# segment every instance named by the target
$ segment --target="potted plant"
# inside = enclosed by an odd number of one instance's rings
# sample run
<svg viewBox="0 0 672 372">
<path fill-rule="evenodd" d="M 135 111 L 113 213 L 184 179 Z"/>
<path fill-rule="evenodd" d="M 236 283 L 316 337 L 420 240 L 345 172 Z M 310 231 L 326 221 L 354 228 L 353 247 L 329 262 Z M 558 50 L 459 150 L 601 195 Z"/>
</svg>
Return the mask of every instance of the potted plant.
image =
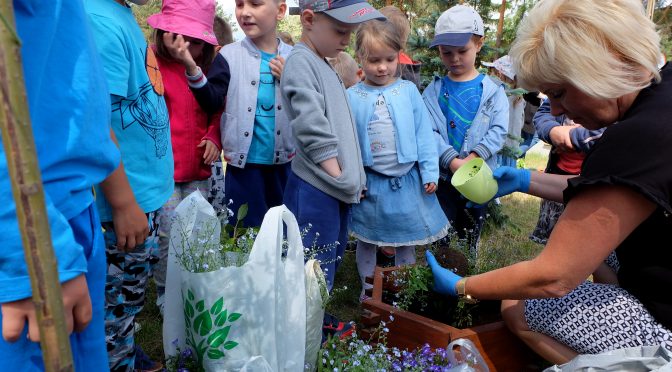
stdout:
<svg viewBox="0 0 672 372">
<path fill-rule="evenodd" d="M 373 278 L 367 278 L 373 286 L 367 294 L 371 297 L 362 303 L 363 312 L 361 321 L 364 327 L 361 335 L 371 337 L 377 330 L 382 320 L 393 317 L 395 322 L 387 322 L 386 327 L 389 331 L 387 338 L 390 346 L 411 350 L 420 347 L 426 343 L 435 348 L 444 347 L 453 340 L 466 337 L 475 344 L 491 370 L 524 370 L 532 366 L 540 368 L 535 364 L 539 359 L 527 346 L 508 330 L 499 313 L 499 301 L 483 301 L 475 305 L 468 304 L 455 298 L 439 295 L 431 290 L 433 279 L 431 271 L 423 262 L 416 265 L 403 267 L 376 268 Z M 468 251 L 467 245 L 457 239 L 452 239 L 453 245 L 435 245 L 430 248 L 442 266 L 452 269 L 461 276 L 479 272 L 476 265 L 475 254 Z"/>
</svg>

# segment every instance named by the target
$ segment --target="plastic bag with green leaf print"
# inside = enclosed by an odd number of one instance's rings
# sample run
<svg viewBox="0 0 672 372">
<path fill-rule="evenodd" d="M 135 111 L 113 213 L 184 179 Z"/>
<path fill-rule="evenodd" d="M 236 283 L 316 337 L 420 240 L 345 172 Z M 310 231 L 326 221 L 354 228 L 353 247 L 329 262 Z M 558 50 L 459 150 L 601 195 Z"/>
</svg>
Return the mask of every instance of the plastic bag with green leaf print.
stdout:
<svg viewBox="0 0 672 372">
<path fill-rule="evenodd" d="M 292 214 L 283 207 L 276 207 L 268 212 L 246 262 L 240 266 L 224 267 L 215 271 L 195 273 L 177 269 L 178 282 L 171 288 L 179 288 L 172 303 L 167 296 L 164 324 L 164 349 L 167 355 L 171 355 L 166 345 L 176 339 L 180 349 L 191 348 L 205 371 L 235 371 L 265 366 L 274 371 L 302 371 L 304 362 L 306 321 L 306 303 L 305 288 L 295 284 L 304 282 L 303 250 L 297 224 Z M 289 249 L 284 260 L 282 256 L 283 220 L 287 225 Z M 177 263 L 169 261 L 169 278 L 167 284 L 167 295 L 169 293 L 171 266 Z M 195 196 L 201 204 L 201 196 Z"/>
</svg>

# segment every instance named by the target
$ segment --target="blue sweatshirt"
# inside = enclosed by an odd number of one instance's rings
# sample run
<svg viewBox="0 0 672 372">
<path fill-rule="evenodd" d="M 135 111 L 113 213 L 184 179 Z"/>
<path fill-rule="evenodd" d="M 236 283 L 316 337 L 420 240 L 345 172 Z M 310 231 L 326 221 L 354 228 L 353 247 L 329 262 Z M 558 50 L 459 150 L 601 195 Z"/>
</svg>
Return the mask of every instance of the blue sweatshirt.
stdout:
<svg viewBox="0 0 672 372">
<path fill-rule="evenodd" d="M 17 29 L 22 43 L 21 54 L 31 122 L 44 188 L 47 214 L 61 283 L 86 272 L 87 260 L 80 245 L 76 242 L 68 220 L 80 214 L 93 203 L 92 185 L 103 181 L 119 164 L 119 151 L 110 138 L 110 100 L 100 61 L 80 1 L 50 1 L 33 4 L 27 1 L 14 1 Z M 2 234 L 2 248 L 0 254 L 0 304 L 33 296 L 25 261 L 4 149 L 0 146 L 0 230 Z M 68 34 L 72 37 L 56 37 Z"/>
<path fill-rule="evenodd" d="M 544 100 L 534 116 L 533 121 L 536 132 L 540 139 L 547 143 L 552 144 L 550 137 L 550 131 L 555 127 L 563 124 L 565 120 L 565 115 L 555 116 L 551 115 L 551 109 L 550 100 Z M 606 128 L 595 130 L 589 130 L 583 127 L 579 127 L 570 130 L 570 135 L 573 146 L 577 151 L 587 153 L 598 139 L 601 138 L 602 134 Z"/>
</svg>

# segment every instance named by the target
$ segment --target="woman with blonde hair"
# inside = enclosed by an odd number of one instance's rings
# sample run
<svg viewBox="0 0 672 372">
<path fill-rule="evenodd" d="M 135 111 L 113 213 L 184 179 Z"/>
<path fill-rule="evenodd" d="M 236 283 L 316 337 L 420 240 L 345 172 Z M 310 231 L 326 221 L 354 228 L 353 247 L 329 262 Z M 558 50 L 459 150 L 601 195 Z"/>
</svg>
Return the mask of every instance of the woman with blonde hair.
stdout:
<svg viewBox="0 0 672 372">
<path fill-rule="evenodd" d="M 495 170 L 500 196 L 517 191 L 565 203 L 566 207 L 542 252 L 533 259 L 472 277 L 462 278 L 439 266 L 430 253 L 427 258 L 435 276 L 435 290 L 468 299 L 502 299 L 502 313 L 512 331 L 543 357 L 554 363 L 565 363 L 579 353 L 587 354 L 634 346 L 660 345 L 672 351 L 672 248 L 670 242 L 672 223 L 672 67 L 665 65 L 659 71 L 660 39 L 638 0 L 545 0 L 537 3 L 521 24 L 516 40 L 510 51 L 520 84 L 527 89 L 538 89 L 548 95 L 553 115 L 565 115 L 590 129 L 607 128 L 585 159 L 580 176 L 562 176 L 506 167 Z M 614 251 L 621 266 L 610 284 L 585 281 L 590 274 L 605 266 L 604 261 Z"/>
</svg>

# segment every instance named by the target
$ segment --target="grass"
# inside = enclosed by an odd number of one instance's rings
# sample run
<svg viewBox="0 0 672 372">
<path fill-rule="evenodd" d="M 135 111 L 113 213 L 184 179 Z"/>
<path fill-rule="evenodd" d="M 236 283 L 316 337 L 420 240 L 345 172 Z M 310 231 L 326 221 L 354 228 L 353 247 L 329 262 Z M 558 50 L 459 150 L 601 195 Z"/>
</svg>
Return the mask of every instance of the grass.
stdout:
<svg viewBox="0 0 672 372">
<path fill-rule="evenodd" d="M 534 229 L 538 216 L 540 199 L 520 193 L 516 193 L 511 195 L 501 198 L 503 212 L 506 216 L 503 226 L 497 227 L 492 224 L 486 223 L 481 238 L 477 267 L 489 269 L 502 267 L 534 256 L 541 250 L 542 246 L 529 240 L 528 236 Z M 343 320 L 359 320 L 361 310 L 359 300 L 361 286 L 355 260 L 355 253 L 347 251 L 344 256 L 335 279 L 334 291 L 327 307 L 328 312 Z M 136 341 L 153 360 L 163 360 L 162 331 L 162 318 L 155 303 L 156 296 L 153 280 L 148 287 L 145 307 L 137 319 L 143 328 L 136 334 Z M 543 171 L 548 157 L 545 153 L 534 152 L 527 155 L 524 161 L 524 167 Z"/>
</svg>

